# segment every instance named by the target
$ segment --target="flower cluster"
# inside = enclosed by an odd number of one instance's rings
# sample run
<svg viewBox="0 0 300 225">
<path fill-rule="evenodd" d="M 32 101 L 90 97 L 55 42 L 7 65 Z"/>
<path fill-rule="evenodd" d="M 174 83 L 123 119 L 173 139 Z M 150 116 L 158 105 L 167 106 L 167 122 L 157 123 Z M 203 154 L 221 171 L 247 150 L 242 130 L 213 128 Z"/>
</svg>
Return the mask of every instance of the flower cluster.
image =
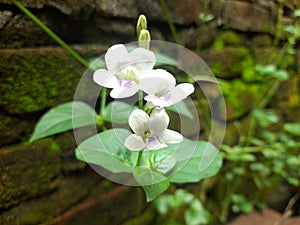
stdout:
<svg viewBox="0 0 300 225">
<path fill-rule="evenodd" d="M 124 145 L 130 150 L 137 151 L 145 149 L 150 150 L 157 150 L 166 147 L 168 143 L 173 144 L 181 142 L 183 138 L 181 134 L 175 131 L 167 129 L 170 120 L 164 108 L 180 102 L 189 95 L 194 92 L 194 88 L 192 84 L 186 83 L 176 85 L 176 80 L 172 74 L 162 69 L 154 69 L 156 61 L 154 53 L 152 51 L 142 48 L 137 48 L 128 53 L 126 47 L 120 43 L 109 48 L 105 56 L 105 61 L 107 69 L 99 69 L 94 72 L 93 77 L 94 82 L 106 88 L 113 88 L 109 95 L 114 98 L 124 98 L 132 96 L 141 91 L 147 94 L 143 99 L 147 102 L 145 106 L 146 111 L 139 109 L 134 110 L 129 117 L 129 125 L 134 133 L 127 138 Z"/>
</svg>

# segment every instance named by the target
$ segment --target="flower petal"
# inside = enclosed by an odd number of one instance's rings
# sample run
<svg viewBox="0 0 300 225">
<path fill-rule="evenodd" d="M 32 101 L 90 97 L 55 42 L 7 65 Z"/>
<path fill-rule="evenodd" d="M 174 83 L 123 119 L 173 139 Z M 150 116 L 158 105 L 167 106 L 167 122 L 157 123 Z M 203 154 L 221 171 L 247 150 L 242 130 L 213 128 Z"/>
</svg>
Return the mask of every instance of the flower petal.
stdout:
<svg viewBox="0 0 300 225">
<path fill-rule="evenodd" d="M 170 144 L 174 144 L 179 143 L 183 141 L 183 136 L 179 133 L 175 131 L 168 129 L 166 129 L 163 134 L 163 138 L 162 138 L 164 142 Z"/>
<path fill-rule="evenodd" d="M 161 107 L 166 107 L 170 105 L 170 103 L 169 103 L 163 99 L 155 96 L 153 95 L 146 95 L 148 96 L 144 97 L 144 101 L 145 100 L 147 101 L 147 105 L 152 106 L 149 108 L 152 108 L 156 106 Z"/>
<path fill-rule="evenodd" d="M 169 90 L 174 88 L 176 83 L 176 80 L 173 75 L 166 71 L 167 70 L 159 69 L 155 69 L 157 70 L 152 70 L 145 75 L 140 78 L 140 89 L 147 93 L 151 95 L 155 95 L 159 97 Z"/>
<path fill-rule="evenodd" d="M 117 79 L 113 74 L 108 71 L 104 69 L 99 69 L 95 71 L 93 75 L 93 81 L 101 86 L 109 88 L 113 88 L 118 85 L 118 83 Z"/>
<path fill-rule="evenodd" d="M 163 108 L 159 109 L 154 109 L 151 114 L 150 116 L 149 129 L 152 135 L 161 136 L 162 134 L 167 128 L 170 121 L 169 117 Z"/>
<path fill-rule="evenodd" d="M 143 137 L 145 133 L 149 128 L 149 121 L 150 119 L 146 112 L 140 109 L 136 109 L 130 114 L 129 119 L 129 125 L 136 135 Z"/>
<path fill-rule="evenodd" d="M 162 118 L 156 117 L 154 118 L 150 118 L 149 127 L 149 131 L 150 129 L 151 134 L 158 136 L 160 136 L 166 129 L 168 125 Z"/>
<path fill-rule="evenodd" d="M 153 108 L 152 114 L 151 112 L 150 118 L 155 118 L 157 117 L 162 119 L 164 124 L 166 124 L 168 127 L 168 125 L 170 121 L 170 119 L 164 108 L 155 108 L 154 110 Z"/>
<path fill-rule="evenodd" d="M 170 104 L 171 105 L 175 104 L 186 98 L 192 93 L 194 92 L 194 86 L 192 84 L 188 83 L 183 83 L 178 85 L 168 93 L 168 98 L 166 98 L 167 100 Z"/>
<path fill-rule="evenodd" d="M 115 45 L 114 45 L 108 49 L 106 54 L 105 55 L 105 60 L 107 68 L 111 73 L 115 73 L 125 67 L 123 66 L 126 65 L 128 60 L 128 53 L 126 47 L 122 44 L 117 44 Z"/>
<path fill-rule="evenodd" d="M 161 141 L 157 136 L 153 136 L 147 139 L 146 140 L 146 148 L 149 150 L 156 150 L 167 147 L 167 145 L 165 143 L 161 142 Z"/>
<path fill-rule="evenodd" d="M 130 52 L 129 55 L 129 64 L 133 66 L 138 70 L 140 76 L 147 72 L 153 69 L 154 66 L 156 61 L 155 56 L 153 52 L 145 49 L 143 48 L 137 48 Z"/>
<path fill-rule="evenodd" d="M 130 136 L 126 138 L 125 143 L 124 142 L 125 147 L 132 151 L 138 151 L 143 149 L 144 147 L 145 149 L 145 144 L 143 139 L 141 139 L 143 138 L 134 134 L 130 135 Z"/>
<path fill-rule="evenodd" d="M 115 88 L 111 91 L 110 96 L 113 98 L 126 98 L 132 96 L 138 92 L 139 88 L 139 87 L 134 81 L 130 80 L 122 80 L 120 81 L 119 81 L 118 85 L 114 87 Z"/>
</svg>

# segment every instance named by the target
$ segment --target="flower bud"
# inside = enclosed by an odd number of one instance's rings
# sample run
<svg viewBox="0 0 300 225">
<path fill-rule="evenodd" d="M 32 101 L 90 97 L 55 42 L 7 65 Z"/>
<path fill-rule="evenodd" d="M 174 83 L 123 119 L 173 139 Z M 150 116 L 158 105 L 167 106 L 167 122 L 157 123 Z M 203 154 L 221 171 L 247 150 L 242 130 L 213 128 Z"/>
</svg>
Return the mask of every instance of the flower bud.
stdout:
<svg viewBox="0 0 300 225">
<path fill-rule="evenodd" d="M 147 27 L 147 18 L 146 20 L 145 14 L 144 16 L 143 14 L 139 16 L 136 29 L 137 34 L 137 38 L 139 38 L 141 32 L 144 28 L 146 31 Z"/>
<path fill-rule="evenodd" d="M 149 50 L 151 37 L 150 34 L 150 32 L 148 30 L 144 29 L 143 28 L 140 32 L 140 34 L 138 38 L 139 43 L 139 47 L 145 48 L 145 49 Z"/>
</svg>

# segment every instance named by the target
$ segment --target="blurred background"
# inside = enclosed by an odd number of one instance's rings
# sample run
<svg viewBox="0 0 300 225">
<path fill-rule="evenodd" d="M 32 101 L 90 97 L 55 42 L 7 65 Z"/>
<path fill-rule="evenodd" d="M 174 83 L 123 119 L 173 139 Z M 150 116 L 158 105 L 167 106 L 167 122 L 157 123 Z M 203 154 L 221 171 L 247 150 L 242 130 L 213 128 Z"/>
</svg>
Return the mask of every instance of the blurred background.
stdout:
<svg viewBox="0 0 300 225">
<path fill-rule="evenodd" d="M 101 177 L 85 164 L 74 157 L 75 142 L 71 131 L 29 144 L 27 143 L 40 116 L 50 108 L 73 99 L 75 89 L 86 68 L 72 56 L 19 9 L 11 0 L 0 0 L 0 221 L 1 225 L 67 224 L 78 225 L 109 224 L 124 225 L 147 224 L 232 224 L 286 224 L 299 224 L 300 149 L 300 84 L 299 80 L 300 48 L 298 40 L 300 36 L 300 0 L 104 0 L 20 0 L 19 2 L 28 9 L 86 60 L 101 56 L 112 44 L 136 41 L 135 27 L 139 14 L 145 14 L 148 20 L 148 28 L 151 33 L 152 40 L 164 40 L 182 45 L 198 54 L 209 66 L 218 79 L 226 101 L 227 117 L 227 128 L 223 145 L 221 149 L 224 159 L 224 166 L 217 175 L 196 184 L 174 185 L 167 191 L 167 195 L 152 204 L 147 204 L 141 188 L 121 186 Z M 200 203 L 193 206 L 188 204 L 189 192 Z M 196 103 L 205 108 L 206 101 L 194 95 Z M 176 189 L 184 190 L 185 195 L 177 194 Z M 199 116 L 206 117 L 205 110 Z"/>
</svg>

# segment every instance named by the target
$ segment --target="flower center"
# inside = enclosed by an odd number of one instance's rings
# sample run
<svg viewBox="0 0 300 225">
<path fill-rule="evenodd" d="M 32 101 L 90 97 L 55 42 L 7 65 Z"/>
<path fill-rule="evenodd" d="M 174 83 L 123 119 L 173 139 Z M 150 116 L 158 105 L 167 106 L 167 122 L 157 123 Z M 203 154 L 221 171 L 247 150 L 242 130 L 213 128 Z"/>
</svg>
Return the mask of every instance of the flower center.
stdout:
<svg viewBox="0 0 300 225">
<path fill-rule="evenodd" d="M 126 67 L 126 68 L 122 70 L 122 80 L 130 80 L 135 81 L 138 85 L 140 81 L 139 80 L 136 69 L 133 67 L 131 66 L 130 66 Z"/>
<path fill-rule="evenodd" d="M 151 143 L 157 141 L 160 143 L 161 143 L 160 138 L 159 140 L 158 136 L 152 136 L 151 132 L 149 131 L 145 131 L 144 134 L 143 138 L 145 142 Z"/>
</svg>

